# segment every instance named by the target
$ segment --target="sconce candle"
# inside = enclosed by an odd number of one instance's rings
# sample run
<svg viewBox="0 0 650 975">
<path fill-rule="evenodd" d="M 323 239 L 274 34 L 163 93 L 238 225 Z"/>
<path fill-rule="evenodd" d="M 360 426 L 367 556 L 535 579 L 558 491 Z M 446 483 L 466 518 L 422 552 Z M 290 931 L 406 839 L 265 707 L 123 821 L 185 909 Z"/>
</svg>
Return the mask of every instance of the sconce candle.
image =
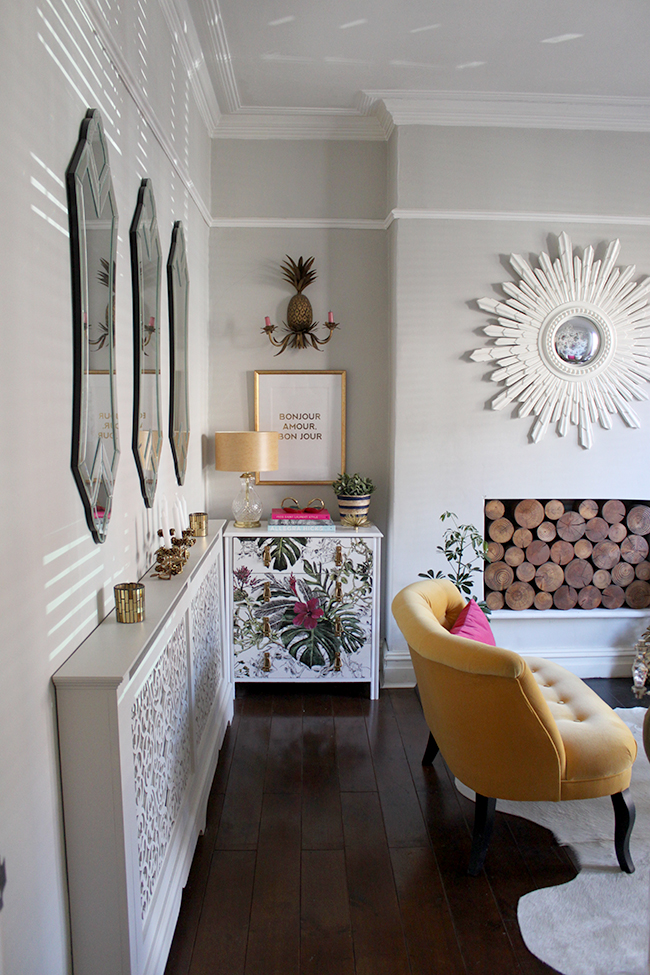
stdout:
<svg viewBox="0 0 650 975">
<path fill-rule="evenodd" d="M 329 311 L 328 316 L 328 321 L 329 323 L 333 323 L 334 321 L 333 311 Z"/>
</svg>

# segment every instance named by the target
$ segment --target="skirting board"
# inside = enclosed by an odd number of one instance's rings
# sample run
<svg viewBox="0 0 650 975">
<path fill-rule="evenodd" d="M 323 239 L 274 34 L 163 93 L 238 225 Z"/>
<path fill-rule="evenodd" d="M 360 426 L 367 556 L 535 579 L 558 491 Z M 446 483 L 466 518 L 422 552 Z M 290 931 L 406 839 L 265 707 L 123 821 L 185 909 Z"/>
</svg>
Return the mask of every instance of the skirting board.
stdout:
<svg viewBox="0 0 650 975">
<path fill-rule="evenodd" d="M 568 648 L 545 652 L 545 658 L 559 664 L 581 678 L 604 677 L 629 677 L 632 684 L 632 666 L 635 654 L 626 651 L 615 652 L 610 648 L 595 648 L 587 652 L 577 652 L 573 649 Z M 382 688 L 405 688 L 414 686 L 416 682 L 410 656 L 399 653 L 392 654 L 388 651 L 384 658 Z M 539 655 L 522 653 L 522 657 Z"/>
</svg>

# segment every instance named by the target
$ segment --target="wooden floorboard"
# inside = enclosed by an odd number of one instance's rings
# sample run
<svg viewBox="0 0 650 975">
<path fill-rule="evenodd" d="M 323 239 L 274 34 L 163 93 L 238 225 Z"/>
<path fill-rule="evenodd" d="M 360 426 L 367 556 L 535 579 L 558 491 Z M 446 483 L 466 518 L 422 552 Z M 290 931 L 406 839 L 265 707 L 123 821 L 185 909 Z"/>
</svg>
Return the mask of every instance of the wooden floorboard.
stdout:
<svg viewBox="0 0 650 975">
<path fill-rule="evenodd" d="M 429 733 L 414 689 L 384 690 L 376 702 L 357 688 L 267 687 L 238 687 L 233 721 L 226 734 L 208 801 L 206 828 L 197 844 L 165 975 L 545 975 L 554 971 L 527 950 L 517 925 L 517 902 L 528 891 L 567 882 L 577 873 L 568 848 L 558 847 L 550 833 L 534 823 L 498 812 L 484 872 L 474 879 L 467 875 L 474 804 L 459 793 L 440 754 L 429 769 L 420 764 Z M 614 707 L 648 706 L 633 697 L 630 680 L 597 679 L 587 682 Z"/>
</svg>

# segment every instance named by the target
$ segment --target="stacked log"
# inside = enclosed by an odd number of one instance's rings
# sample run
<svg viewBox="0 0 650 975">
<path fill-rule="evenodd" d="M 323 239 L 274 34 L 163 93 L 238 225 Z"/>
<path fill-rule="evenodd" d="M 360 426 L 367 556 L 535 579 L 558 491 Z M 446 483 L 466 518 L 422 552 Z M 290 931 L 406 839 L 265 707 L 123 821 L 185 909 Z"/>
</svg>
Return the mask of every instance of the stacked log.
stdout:
<svg viewBox="0 0 650 975">
<path fill-rule="evenodd" d="M 490 609 L 509 608 L 515 610 L 534 608 L 538 610 L 579 608 L 589 610 L 598 607 L 616 609 L 626 606 L 637 609 L 650 607 L 650 502 L 626 501 L 619 499 L 548 500 L 530 499 L 514 500 L 492 499 L 485 503 L 485 534 L 488 545 L 488 561 L 484 571 L 485 599 Z"/>
</svg>

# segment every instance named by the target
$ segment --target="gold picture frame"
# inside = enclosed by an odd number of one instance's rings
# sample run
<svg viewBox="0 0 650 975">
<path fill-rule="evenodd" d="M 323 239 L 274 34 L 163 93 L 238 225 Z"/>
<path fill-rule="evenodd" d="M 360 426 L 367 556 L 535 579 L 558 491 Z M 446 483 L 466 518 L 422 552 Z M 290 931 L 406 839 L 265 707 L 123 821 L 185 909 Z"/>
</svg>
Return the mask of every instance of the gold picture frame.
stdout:
<svg viewBox="0 0 650 975">
<path fill-rule="evenodd" d="M 277 431 L 280 435 L 279 450 L 279 467 L 277 471 L 256 473 L 256 483 L 273 485 L 294 484 L 329 484 L 345 469 L 346 421 L 346 372 L 342 370 L 307 371 L 257 370 L 255 374 L 255 430 Z"/>
</svg>

